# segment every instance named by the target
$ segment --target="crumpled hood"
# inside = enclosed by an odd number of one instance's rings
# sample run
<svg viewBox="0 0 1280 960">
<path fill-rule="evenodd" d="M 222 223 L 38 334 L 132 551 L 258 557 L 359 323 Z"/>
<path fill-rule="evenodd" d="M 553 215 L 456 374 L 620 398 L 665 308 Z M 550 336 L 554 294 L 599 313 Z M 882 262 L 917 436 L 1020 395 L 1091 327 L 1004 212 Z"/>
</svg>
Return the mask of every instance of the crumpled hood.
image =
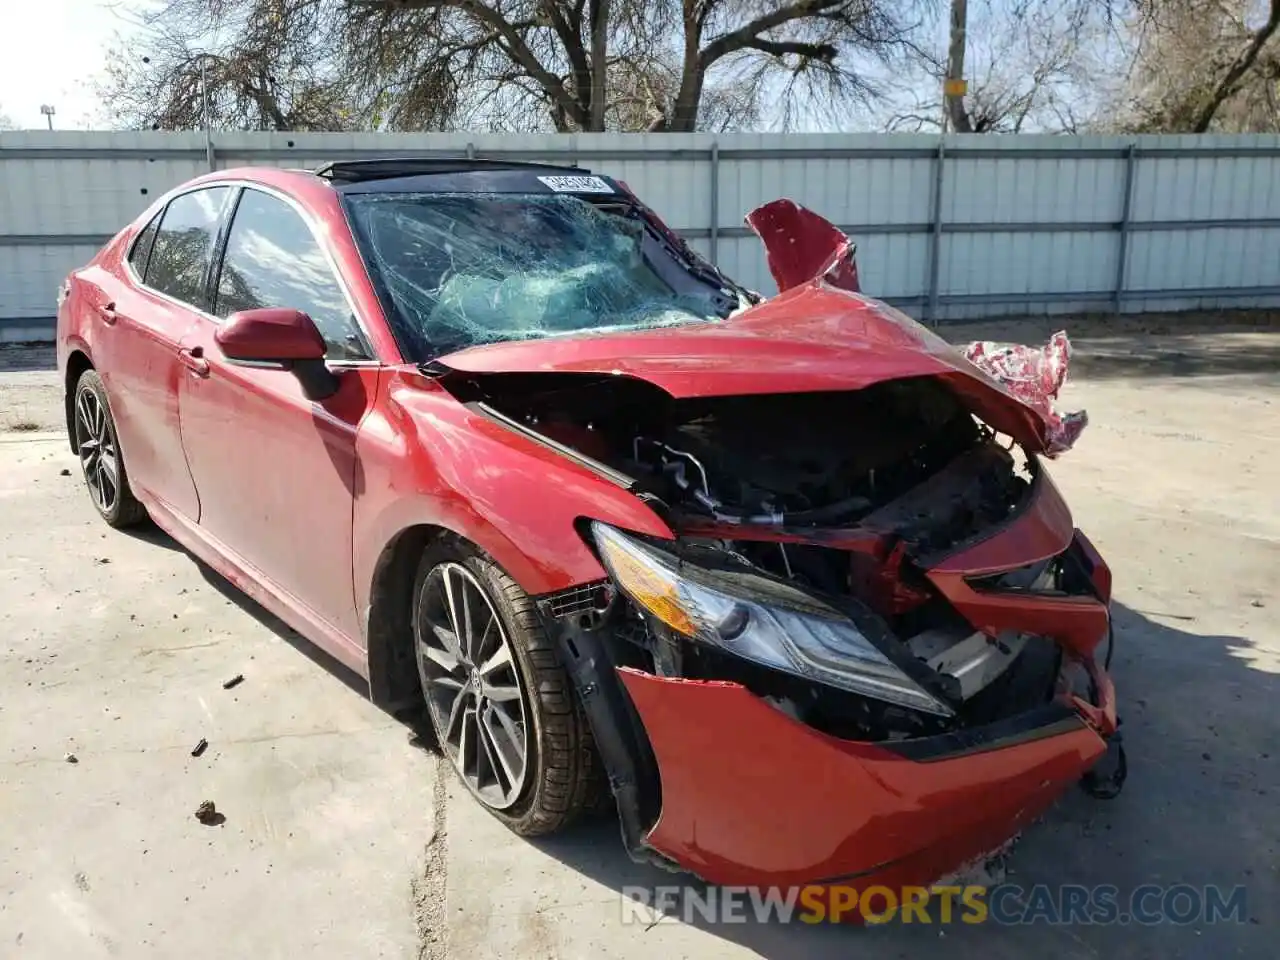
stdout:
<svg viewBox="0 0 1280 960">
<path fill-rule="evenodd" d="M 1048 424 L 1039 413 L 1017 399 L 1003 385 L 971 364 L 956 348 L 898 310 L 862 294 L 840 289 L 818 277 L 725 321 L 643 330 L 516 341 L 472 347 L 438 359 L 447 368 L 470 373 L 590 373 L 624 375 L 646 380 L 676 398 L 854 390 L 891 380 L 925 376 L 941 377 L 965 400 L 970 410 L 997 431 L 1012 437 L 1033 453 L 1046 453 Z"/>
</svg>

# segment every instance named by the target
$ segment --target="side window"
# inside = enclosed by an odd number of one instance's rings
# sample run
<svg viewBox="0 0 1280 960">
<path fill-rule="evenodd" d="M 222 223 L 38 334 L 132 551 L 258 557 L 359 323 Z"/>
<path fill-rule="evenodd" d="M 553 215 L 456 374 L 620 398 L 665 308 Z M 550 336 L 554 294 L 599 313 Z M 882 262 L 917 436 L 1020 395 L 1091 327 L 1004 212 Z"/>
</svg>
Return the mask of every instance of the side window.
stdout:
<svg viewBox="0 0 1280 960">
<path fill-rule="evenodd" d="M 206 269 L 215 246 L 219 223 L 219 214 L 230 188 L 214 187 L 181 195 L 173 199 L 166 207 L 147 267 L 146 282 L 148 286 L 200 309 L 206 308 L 203 285 Z"/>
<path fill-rule="evenodd" d="M 237 205 L 220 271 L 215 310 L 221 318 L 242 310 L 269 307 L 293 308 L 309 314 L 328 345 L 328 359 L 368 359 L 359 330 L 346 299 L 321 248 L 301 216 L 286 203 L 261 191 L 246 188 Z"/>
<path fill-rule="evenodd" d="M 160 221 L 163 211 L 155 215 L 139 234 L 135 240 L 128 258 L 129 262 L 137 276 L 145 281 L 148 262 L 158 231 Z"/>
</svg>

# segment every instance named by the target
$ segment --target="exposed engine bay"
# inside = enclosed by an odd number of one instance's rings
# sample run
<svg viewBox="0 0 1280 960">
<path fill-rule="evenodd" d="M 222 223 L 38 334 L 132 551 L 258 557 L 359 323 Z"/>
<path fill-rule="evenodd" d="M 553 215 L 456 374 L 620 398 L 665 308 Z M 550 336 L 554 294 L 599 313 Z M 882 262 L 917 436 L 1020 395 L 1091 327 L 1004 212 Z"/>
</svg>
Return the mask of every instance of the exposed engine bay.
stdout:
<svg viewBox="0 0 1280 960">
<path fill-rule="evenodd" d="M 487 413 L 590 463 L 609 469 L 658 512 L 677 535 L 676 549 L 690 562 L 747 569 L 836 602 L 954 706 L 961 721 L 991 720 L 1018 706 L 1006 696 L 981 696 L 1016 660 L 1040 659 L 1037 677 L 1054 677 L 1058 655 L 1051 641 L 1033 655 L 1022 656 L 1035 642 L 1016 634 L 993 639 L 975 631 L 930 587 L 917 562 L 936 557 L 1009 520 L 1028 499 L 1038 464 L 975 418 L 942 381 L 926 377 L 884 382 L 860 391 L 675 399 L 649 384 L 628 378 L 556 373 L 476 375 L 450 380 L 452 393 Z M 737 679 L 831 733 L 869 738 L 917 735 L 955 725 L 789 679 L 669 635 L 637 614 L 624 628 L 655 655 L 654 670 L 680 676 Z M 1048 586 L 1056 573 L 1045 564 L 1035 575 Z M 1033 699 L 1043 702 L 1053 690 L 1038 683 Z"/>
<path fill-rule="evenodd" d="M 555 374 L 478 377 L 456 390 L 549 439 L 632 477 L 637 492 L 657 502 L 679 525 L 709 523 L 749 527 L 840 528 L 875 520 L 878 511 L 927 480 L 981 450 L 981 470 L 964 469 L 965 481 L 950 493 L 955 509 L 942 516 L 937 503 L 929 504 L 929 517 L 902 516 L 895 522 L 922 553 L 942 549 L 978 526 L 1005 518 L 1027 488 L 1028 476 L 1016 469 L 1018 457 L 995 444 L 993 432 L 975 420 L 941 382 L 931 378 L 885 382 L 861 391 L 747 396 L 674 400 L 646 383 L 615 378 Z"/>
</svg>

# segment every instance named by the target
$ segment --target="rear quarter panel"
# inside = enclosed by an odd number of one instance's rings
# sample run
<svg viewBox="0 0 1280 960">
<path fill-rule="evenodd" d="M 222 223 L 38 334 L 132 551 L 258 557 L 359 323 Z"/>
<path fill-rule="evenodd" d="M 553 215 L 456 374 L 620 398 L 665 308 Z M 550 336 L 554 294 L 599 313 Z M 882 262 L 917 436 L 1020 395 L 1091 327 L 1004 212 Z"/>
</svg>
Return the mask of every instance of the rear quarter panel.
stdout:
<svg viewBox="0 0 1280 960">
<path fill-rule="evenodd" d="M 96 305 L 113 300 L 121 282 L 117 271 L 110 268 L 109 264 L 119 261 L 122 250 L 126 248 L 134 230 L 132 223 L 109 241 L 87 264 L 72 271 L 63 281 L 62 289 L 66 293 L 57 309 L 56 336 L 56 356 L 57 368 L 68 393 L 75 385 L 66 383 L 69 359 L 74 352 L 82 353 L 96 366 L 95 354 L 100 326 L 94 323 L 93 312 Z"/>
</svg>

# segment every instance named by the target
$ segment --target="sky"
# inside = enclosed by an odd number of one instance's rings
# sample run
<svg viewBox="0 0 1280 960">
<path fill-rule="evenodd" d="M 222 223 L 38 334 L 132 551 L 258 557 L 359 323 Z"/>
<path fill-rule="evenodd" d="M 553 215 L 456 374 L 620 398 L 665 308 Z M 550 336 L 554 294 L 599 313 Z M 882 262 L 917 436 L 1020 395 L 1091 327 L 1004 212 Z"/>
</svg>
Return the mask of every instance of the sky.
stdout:
<svg viewBox="0 0 1280 960">
<path fill-rule="evenodd" d="M 88 129 L 105 127 L 105 113 L 92 85 L 108 63 L 109 49 L 117 35 L 127 38 L 138 30 L 121 8 L 149 5 L 136 0 L 8 0 L 7 6 L 20 6 L 24 11 L 19 15 L 6 11 L 5 28 L 0 30 L 0 117 L 20 129 L 45 129 L 49 120 L 41 114 L 41 105 L 52 105 L 56 111 L 53 121 L 55 129 Z M 981 38 L 983 17 L 1005 9 L 1010 0 L 980 0 L 970 6 L 970 72 L 982 72 L 983 54 Z M 883 104 L 874 117 L 857 108 L 850 110 L 847 123 L 856 129 L 879 128 L 895 104 Z M 898 75 L 895 70 L 886 86 L 898 95 L 889 99 L 910 101 L 920 79 Z M 946 26 L 941 15 L 931 27 L 940 48 L 946 41 Z M 831 129 L 826 120 L 812 129 Z M 932 88 L 923 92 L 932 98 Z M 1005 59 L 997 54 L 996 63 Z"/>
<path fill-rule="evenodd" d="M 117 35 L 126 37 L 139 32 L 122 8 L 147 6 L 137 0 L 21 0 L 8 0 L 7 5 L 22 6 L 22 15 L 5 12 L 6 29 L 0 29 L 0 117 L 19 129 L 47 129 L 48 120 L 41 112 L 41 105 L 54 106 L 54 129 L 100 129 L 107 126 L 104 111 L 92 85 L 106 66 L 109 49 Z M 801 118 L 801 129 L 808 129 L 811 124 Z M 1006 0 L 986 0 L 999 4 Z"/>
<path fill-rule="evenodd" d="M 107 49 L 116 33 L 126 35 L 131 31 L 128 23 L 115 9 L 116 4 L 98 0 L 38 0 L 16 4 L 24 11 L 19 15 L 11 9 L 5 12 L 6 28 L 0 30 L 0 113 L 21 129 L 47 129 L 47 120 L 39 110 L 45 104 L 55 107 L 54 129 L 83 129 L 92 126 L 100 108 L 90 84 L 106 65 Z"/>
</svg>

